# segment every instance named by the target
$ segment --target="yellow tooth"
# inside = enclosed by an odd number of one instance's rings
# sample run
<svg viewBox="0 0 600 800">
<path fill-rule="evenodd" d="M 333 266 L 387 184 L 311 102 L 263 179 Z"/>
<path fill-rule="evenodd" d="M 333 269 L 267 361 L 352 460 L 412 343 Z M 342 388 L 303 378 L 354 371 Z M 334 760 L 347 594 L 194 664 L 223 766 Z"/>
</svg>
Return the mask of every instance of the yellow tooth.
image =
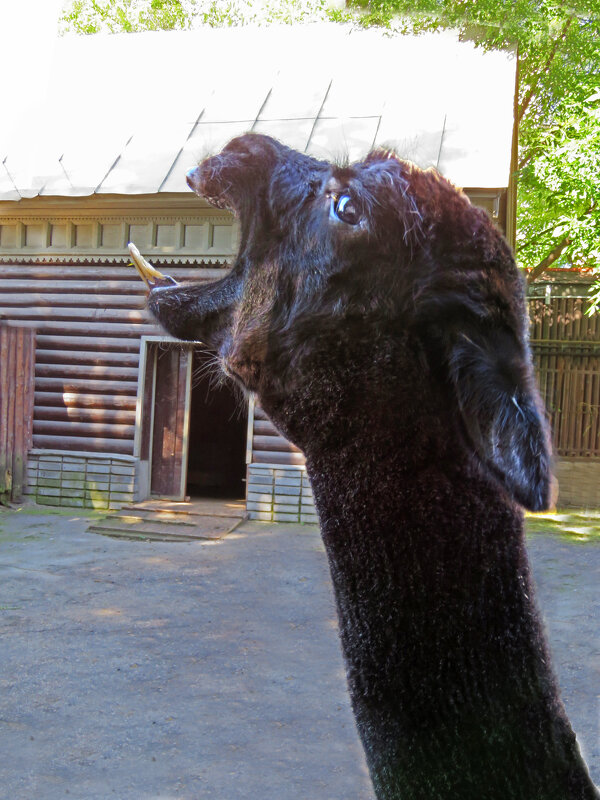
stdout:
<svg viewBox="0 0 600 800">
<path fill-rule="evenodd" d="M 128 248 L 133 264 L 144 282 L 151 289 L 151 278 L 165 279 L 164 278 L 163 274 L 152 266 L 140 253 L 136 246 L 132 243 L 128 243 Z"/>
</svg>

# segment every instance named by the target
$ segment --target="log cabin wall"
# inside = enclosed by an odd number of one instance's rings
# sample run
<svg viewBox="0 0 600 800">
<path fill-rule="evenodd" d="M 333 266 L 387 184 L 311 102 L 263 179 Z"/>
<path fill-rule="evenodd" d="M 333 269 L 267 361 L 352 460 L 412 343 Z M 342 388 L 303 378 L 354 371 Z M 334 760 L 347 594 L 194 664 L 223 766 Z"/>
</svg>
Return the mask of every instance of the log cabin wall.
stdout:
<svg viewBox="0 0 600 800">
<path fill-rule="evenodd" d="M 133 240 L 147 257 L 178 280 L 213 280 L 222 275 L 227 259 L 234 253 L 236 232 L 231 216 L 199 206 L 197 199 L 153 197 L 38 199 L 0 204 L 0 319 L 32 325 L 37 330 L 33 447 L 29 455 L 28 493 L 40 503 L 115 508 L 136 497 L 135 418 L 141 336 L 162 334 L 145 307 L 145 287 L 130 264 L 125 245 Z"/>
<path fill-rule="evenodd" d="M 72 198 L 44 198 L 0 203 L 0 318 L 25 322 L 37 328 L 33 448 L 29 455 L 29 494 L 40 503 L 115 508 L 139 497 L 139 455 L 134 451 L 141 337 L 162 335 L 145 308 L 145 288 L 130 265 L 125 245 L 133 240 L 147 258 L 180 281 L 219 278 L 236 248 L 236 228 L 229 214 L 201 205 L 193 195 L 149 195 Z M 247 484 L 248 515 L 265 520 L 316 522 L 316 514 L 301 452 L 282 437 L 258 406 L 250 417 Z M 502 228 L 506 219 L 506 193 L 502 190 L 468 190 L 474 203 L 485 207 Z"/>
<path fill-rule="evenodd" d="M 312 491 L 305 467 L 305 459 L 301 451 L 282 436 L 258 404 L 252 403 L 250 408 L 249 427 L 252 432 L 247 475 L 247 510 L 250 518 L 265 521 L 314 523 L 318 522 Z"/>
</svg>

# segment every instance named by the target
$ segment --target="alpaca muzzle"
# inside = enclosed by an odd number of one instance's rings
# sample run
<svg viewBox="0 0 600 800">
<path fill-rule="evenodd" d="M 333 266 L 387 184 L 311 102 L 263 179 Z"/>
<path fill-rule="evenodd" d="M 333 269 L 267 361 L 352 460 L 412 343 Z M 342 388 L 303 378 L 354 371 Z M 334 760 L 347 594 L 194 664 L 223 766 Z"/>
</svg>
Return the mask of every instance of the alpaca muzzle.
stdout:
<svg viewBox="0 0 600 800">
<path fill-rule="evenodd" d="M 233 311 L 241 299 L 243 281 L 241 276 L 234 272 L 211 284 L 180 284 L 171 277 L 163 274 L 149 263 L 140 253 L 134 243 L 128 245 L 133 264 L 148 290 L 148 307 L 155 318 L 169 334 L 177 338 L 189 341 L 202 341 L 216 349 L 220 348 L 230 329 Z"/>
<path fill-rule="evenodd" d="M 224 160 L 221 156 L 213 156 L 208 158 L 198 166 L 189 170 L 186 175 L 186 181 L 189 187 L 194 193 L 208 201 L 211 205 L 222 210 L 233 210 L 230 198 L 226 196 L 225 188 L 222 184 L 221 177 L 221 171 Z M 227 188 L 231 188 L 230 183 L 226 182 Z"/>
<path fill-rule="evenodd" d="M 198 167 L 188 170 L 186 177 L 186 181 L 190 189 L 197 194 L 201 194 L 200 185 L 201 185 L 200 178 L 200 171 Z"/>
</svg>

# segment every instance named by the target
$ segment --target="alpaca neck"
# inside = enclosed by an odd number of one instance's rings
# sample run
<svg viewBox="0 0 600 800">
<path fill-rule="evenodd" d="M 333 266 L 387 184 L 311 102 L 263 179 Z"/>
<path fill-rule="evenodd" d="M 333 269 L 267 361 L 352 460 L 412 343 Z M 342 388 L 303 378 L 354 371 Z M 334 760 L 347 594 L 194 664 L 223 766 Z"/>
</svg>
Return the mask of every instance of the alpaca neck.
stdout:
<svg viewBox="0 0 600 800">
<path fill-rule="evenodd" d="M 352 702 L 379 800 L 422 798 L 474 798 L 597 798 L 578 753 L 573 733 L 559 704 L 538 617 L 531 600 L 532 588 L 525 553 L 520 512 L 498 498 L 498 491 L 465 463 L 449 476 L 443 465 L 418 471 L 403 469 L 401 460 L 380 459 L 362 450 L 355 460 L 347 453 L 307 459 L 333 581 Z M 469 485 L 469 493 L 454 489 Z"/>
</svg>

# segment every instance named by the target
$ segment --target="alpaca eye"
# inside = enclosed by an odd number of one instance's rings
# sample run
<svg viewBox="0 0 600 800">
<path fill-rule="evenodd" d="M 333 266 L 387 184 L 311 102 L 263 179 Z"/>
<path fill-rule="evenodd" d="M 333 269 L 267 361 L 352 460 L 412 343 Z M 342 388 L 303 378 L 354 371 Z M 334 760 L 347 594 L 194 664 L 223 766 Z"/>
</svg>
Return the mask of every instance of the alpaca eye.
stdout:
<svg viewBox="0 0 600 800">
<path fill-rule="evenodd" d="M 330 217 L 334 218 L 349 225 L 357 225 L 360 220 L 360 216 L 356 206 L 349 195 L 344 194 L 342 195 L 335 195 L 331 197 Z"/>
</svg>

